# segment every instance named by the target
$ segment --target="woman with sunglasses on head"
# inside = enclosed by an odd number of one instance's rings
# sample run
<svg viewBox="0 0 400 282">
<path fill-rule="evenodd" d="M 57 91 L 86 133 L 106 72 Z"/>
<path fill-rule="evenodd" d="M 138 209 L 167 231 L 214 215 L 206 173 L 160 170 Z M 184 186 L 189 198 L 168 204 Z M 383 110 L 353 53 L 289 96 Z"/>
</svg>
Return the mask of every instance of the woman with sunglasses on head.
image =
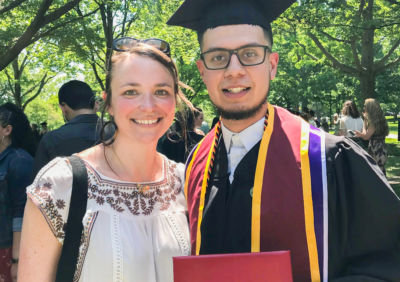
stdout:
<svg viewBox="0 0 400 282">
<path fill-rule="evenodd" d="M 33 156 L 35 152 L 35 143 L 28 119 L 21 109 L 11 103 L 7 103 L 0 106 L 0 281 L 5 282 L 16 281 L 19 255 L 19 248 L 24 207 L 26 202 L 26 196 L 25 189 L 30 183 L 33 160 Z"/>
<path fill-rule="evenodd" d="M 147 44 L 135 44 L 128 50 L 120 50 L 111 57 L 111 70 L 108 75 L 111 87 L 106 91 L 103 113 L 108 112 L 111 121 L 106 124 L 115 126 L 115 135 L 110 139 L 77 155 L 84 161 L 88 176 L 88 198 L 86 212 L 82 222 L 84 227 L 74 281 L 173 281 L 172 256 L 190 255 L 189 235 L 186 214 L 186 204 L 183 192 L 183 165 L 179 165 L 156 152 L 157 141 L 165 133 L 172 123 L 177 102 L 186 100 L 179 88 L 179 83 L 177 69 L 170 57 Z M 64 225 L 67 219 L 70 200 L 72 176 L 70 163 L 64 158 L 57 158 L 40 171 L 33 184 L 28 189 L 28 199 L 23 230 L 20 281 L 54 281 L 57 265 L 64 240 Z"/>
</svg>

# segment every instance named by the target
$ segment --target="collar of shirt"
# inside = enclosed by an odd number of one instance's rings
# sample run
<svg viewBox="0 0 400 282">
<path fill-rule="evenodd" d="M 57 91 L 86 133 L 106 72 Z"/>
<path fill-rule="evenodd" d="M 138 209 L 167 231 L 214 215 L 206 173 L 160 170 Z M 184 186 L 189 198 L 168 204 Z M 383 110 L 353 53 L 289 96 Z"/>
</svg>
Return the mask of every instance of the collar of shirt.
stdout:
<svg viewBox="0 0 400 282">
<path fill-rule="evenodd" d="M 241 141 L 245 147 L 247 152 L 260 140 L 261 140 L 264 130 L 264 125 L 265 117 L 262 117 L 260 120 L 245 129 L 237 134 L 239 135 Z M 230 147 L 232 135 L 236 134 L 225 127 L 222 121 L 221 122 L 221 127 L 224 141 L 227 152 L 230 153 Z"/>
<path fill-rule="evenodd" d="M 0 153 L 0 161 L 1 161 L 6 158 L 6 157 L 12 150 L 12 146 L 10 145 Z"/>
<path fill-rule="evenodd" d="M 82 114 L 75 117 L 66 123 L 69 123 L 67 124 L 80 123 L 88 123 L 95 122 L 99 119 L 97 115 L 98 114 Z"/>
</svg>

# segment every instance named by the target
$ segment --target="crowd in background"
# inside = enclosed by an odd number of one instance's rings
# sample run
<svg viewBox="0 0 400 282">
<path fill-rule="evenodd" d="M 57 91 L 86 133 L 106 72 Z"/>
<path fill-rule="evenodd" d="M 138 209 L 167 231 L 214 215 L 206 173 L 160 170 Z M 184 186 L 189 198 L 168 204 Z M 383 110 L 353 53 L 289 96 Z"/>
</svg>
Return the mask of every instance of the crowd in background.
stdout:
<svg viewBox="0 0 400 282">
<path fill-rule="evenodd" d="M 349 100 L 344 103 L 340 114 L 336 113 L 332 116 L 332 121 L 327 117 L 323 117 L 319 118 L 314 111 L 306 108 L 300 113 L 296 113 L 313 126 L 320 128 L 335 135 L 348 137 L 358 144 L 358 145 L 366 150 L 372 156 L 383 172 L 386 175 L 385 165 L 388 157 L 384 139 L 389 135 L 389 129 L 387 121 L 378 101 L 374 99 L 370 98 L 365 100 L 362 113 L 360 113 L 354 101 Z"/>
</svg>

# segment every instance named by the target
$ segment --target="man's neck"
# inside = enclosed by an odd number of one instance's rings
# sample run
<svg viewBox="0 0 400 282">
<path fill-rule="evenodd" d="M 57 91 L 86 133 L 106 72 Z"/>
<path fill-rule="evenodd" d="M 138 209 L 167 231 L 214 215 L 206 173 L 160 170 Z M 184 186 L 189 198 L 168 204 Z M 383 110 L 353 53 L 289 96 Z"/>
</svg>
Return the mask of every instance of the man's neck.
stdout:
<svg viewBox="0 0 400 282">
<path fill-rule="evenodd" d="M 70 112 L 69 118 L 68 122 L 69 121 L 80 115 L 89 114 L 95 114 L 95 111 L 90 109 L 80 109 L 78 110 L 74 110 Z"/>
<path fill-rule="evenodd" d="M 266 114 L 268 105 L 269 104 L 265 103 L 256 114 L 246 119 L 238 120 L 227 119 L 221 118 L 222 121 L 225 127 L 231 131 L 235 133 L 238 133 L 242 131 L 258 121 L 259 120 Z"/>
</svg>

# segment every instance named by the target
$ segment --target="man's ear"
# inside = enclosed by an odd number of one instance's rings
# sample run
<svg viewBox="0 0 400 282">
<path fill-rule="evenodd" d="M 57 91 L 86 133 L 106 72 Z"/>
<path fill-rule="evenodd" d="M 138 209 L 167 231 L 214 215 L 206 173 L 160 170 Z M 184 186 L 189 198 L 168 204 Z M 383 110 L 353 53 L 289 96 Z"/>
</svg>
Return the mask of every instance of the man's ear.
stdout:
<svg viewBox="0 0 400 282">
<path fill-rule="evenodd" d="M 66 110 L 66 106 L 67 106 L 65 102 L 63 102 L 59 104 L 59 108 L 60 108 L 63 114 L 64 115 L 65 115 L 67 108 Z"/>
<path fill-rule="evenodd" d="M 271 53 L 270 52 L 269 56 L 270 72 L 270 78 L 273 79 L 275 78 L 277 71 L 278 64 L 279 60 L 279 54 L 275 52 Z"/>
<path fill-rule="evenodd" d="M 202 78 L 203 78 L 205 69 L 204 62 L 200 59 L 196 61 L 196 64 Z"/>
</svg>

